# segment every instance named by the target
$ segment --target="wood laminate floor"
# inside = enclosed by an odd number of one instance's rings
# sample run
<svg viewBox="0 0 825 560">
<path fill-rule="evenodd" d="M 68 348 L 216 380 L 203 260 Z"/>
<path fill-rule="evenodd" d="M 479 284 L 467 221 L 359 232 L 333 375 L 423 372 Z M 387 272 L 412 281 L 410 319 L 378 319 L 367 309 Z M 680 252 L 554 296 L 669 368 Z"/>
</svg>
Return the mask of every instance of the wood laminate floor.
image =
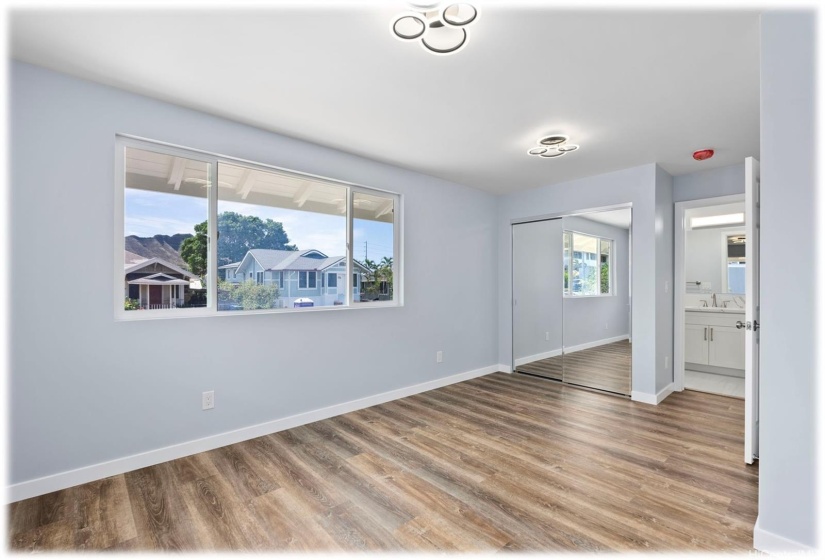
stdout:
<svg viewBox="0 0 825 560">
<path fill-rule="evenodd" d="M 631 395 L 631 368 L 632 346 L 628 340 L 624 340 L 544 359 L 517 366 L 517 371 L 573 384 L 626 395 Z"/>
<path fill-rule="evenodd" d="M 9 505 L 9 545 L 16 550 L 103 549 L 107 550 L 452 551 L 534 550 L 618 551 L 635 550 L 682 551 L 749 550 L 757 503 L 757 467 L 743 464 L 743 401 L 693 392 L 674 393 L 656 407 L 525 376 L 498 373 L 318 422 Z"/>
</svg>

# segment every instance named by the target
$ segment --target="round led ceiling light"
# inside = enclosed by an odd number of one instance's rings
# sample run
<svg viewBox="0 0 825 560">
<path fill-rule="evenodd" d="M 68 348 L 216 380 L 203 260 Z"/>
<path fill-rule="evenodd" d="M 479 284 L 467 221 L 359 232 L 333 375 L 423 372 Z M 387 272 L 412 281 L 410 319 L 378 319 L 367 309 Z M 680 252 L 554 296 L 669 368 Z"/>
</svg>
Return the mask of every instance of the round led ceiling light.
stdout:
<svg viewBox="0 0 825 560">
<path fill-rule="evenodd" d="M 552 158 L 559 157 L 565 155 L 565 152 L 559 151 L 555 149 L 548 149 L 547 151 L 541 154 L 540 153 L 540 157 L 547 158 Z"/>
<path fill-rule="evenodd" d="M 447 24 L 453 26 L 464 26 L 474 21 L 479 13 L 471 4 L 461 3 L 447 6 L 442 12 L 441 19 Z"/>
<path fill-rule="evenodd" d="M 568 144 L 569 136 L 562 134 L 553 134 L 541 138 L 536 141 L 538 145 L 528 150 L 528 155 L 539 156 L 545 158 L 556 158 L 565 155 L 566 153 L 578 150 L 580 146 L 576 144 Z"/>
<path fill-rule="evenodd" d="M 579 149 L 579 145 L 573 144 L 563 144 L 559 146 L 558 145 L 557 149 L 562 152 L 571 152 L 576 150 Z"/>
<path fill-rule="evenodd" d="M 429 24 L 428 32 L 422 39 L 422 44 L 430 51 L 437 54 L 449 54 L 458 50 L 465 44 L 467 37 L 467 33 L 464 29 L 445 26 L 441 21 L 435 21 Z"/>
<path fill-rule="evenodd" d="M 414 11 L 398 14 L 391 23 L 391 31 L 396 38 L 406 41 L 416 40 L 420 39 L 422 46 L 428 51 L 434 54 L 443 55 L 454 53 L 461 49 L 467 42 L 469 34 L 466 27 L 478 19 L 479 12 L 475 7 L 467 3 L 456 3 L 447 5 L 442 11 L 438 9 L 441 2 L 422 1 L 409 3 Z"/>
<path fill-rule="evenodd" d="M 539 144 L 547 146 L 554 146 L 565 143 L 568 139 L 568 136 L 564 135 L 549 135 L 551 136 L 544 137 L 538 140 Z"/>
<path fill-rule="evenodd" d="M 422 18 L 416 15 L 406 15 L 397 19 L 393 24 L 392 30 L 398 38 L 404 40 L 413 40 L 422 36 L 426 30 L 426 24 Z"/>
</svg>

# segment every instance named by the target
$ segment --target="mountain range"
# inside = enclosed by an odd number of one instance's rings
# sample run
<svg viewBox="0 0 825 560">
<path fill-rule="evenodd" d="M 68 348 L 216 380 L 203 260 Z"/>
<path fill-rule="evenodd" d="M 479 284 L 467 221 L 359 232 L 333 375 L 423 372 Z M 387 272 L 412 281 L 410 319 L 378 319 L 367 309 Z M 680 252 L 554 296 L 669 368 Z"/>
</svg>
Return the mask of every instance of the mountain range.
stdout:
<svg viewBox="0 0 825 560">
<path fill-rule="evenodd" d="M 183 241 L 193 235 L 184 233 L 171 235 L 156 235 L 152 237 L 141 237 L 133 235 L 125 237 L 125 247 L 126 251 L 136 254 L 148 259 L 153 258 L 160 258 L 183 268 L 188 269 L 187 265 L 180 256 L 180 247 Z"/>
</svg>

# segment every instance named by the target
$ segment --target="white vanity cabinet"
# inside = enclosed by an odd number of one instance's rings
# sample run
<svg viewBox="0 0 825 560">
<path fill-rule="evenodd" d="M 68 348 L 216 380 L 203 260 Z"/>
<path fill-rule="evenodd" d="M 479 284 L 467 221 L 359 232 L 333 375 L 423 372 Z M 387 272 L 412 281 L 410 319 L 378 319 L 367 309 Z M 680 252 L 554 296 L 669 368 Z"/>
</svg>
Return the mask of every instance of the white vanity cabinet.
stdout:
<svg viewBox="0 0 825 560">
<path fill-rule="evenodd" d="M 685 362 L 702 365 L 741 370 L 745 369 L 745 330 L 736 328 L 737 321 L 745 321 L 744 313 L 711 310 L 707 311 L 686 311 L 685 340 Z"/>
</svg>

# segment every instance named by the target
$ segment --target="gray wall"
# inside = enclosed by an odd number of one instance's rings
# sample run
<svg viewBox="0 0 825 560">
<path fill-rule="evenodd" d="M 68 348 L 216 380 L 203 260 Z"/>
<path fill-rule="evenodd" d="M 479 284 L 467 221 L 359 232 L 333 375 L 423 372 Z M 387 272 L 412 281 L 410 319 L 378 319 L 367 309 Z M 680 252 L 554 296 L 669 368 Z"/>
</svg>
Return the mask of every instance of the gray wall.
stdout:
<svg viewBox="0 0 825 560">
<path fill-rule="evenodd" d="M 674 224 L 673 178 L 656 164 L 655 169 L 655 223 L 654 228 L 656 240 L 655 249 L 656 286 L 655 295 L 656 341 L 656 387 L 658 393 L 673 381 L 673 368 L 672 364 L 673 342 L 674 299 L 673 294 L 674 264 Z M 637 293 L 634 289 L 633 294 L 635 298 Z M 634 336 L 634 347 L 637 340 Z"/>
<path fill-rule="evenodd" d="M 744 194 L 745 182 L 745 171 L 744 162 L 737 164 L 681 175 L 673 176 L 673 196 L 674 202 L 693 200 L 739 194 Z"/>
<path fill-rule="evenodd" d="M 664 203 L 669 196 L 664 192 L 657 198 L 657 184 L 665 185 L 667 179 L 654 163 L 632 168 L 501 196 L 498 209 L 499 329 L 499 364 L 511 364 L 512 348 L 511 323 L 512 319 L 511 250 L 511 220 L 551 214 L 568 214 L 576 211 L 628 203 L 633 204 L 632 271 L 632 285 L 633 391 L 654 394 L 666 386 L 666 375 L 657 376 L 657 363 L 662 367 L 663 363 L 657 359 L 657 352 L 672 352 L 672 289 L 665 298 L 670 297 L 670 323 L 665 319 L 657 322 L 657 290 L 664 290 L 663 278 L 669 273 L 672 287 L 672 256 L 669 264 L 657 265 L 657 257 L 672 250 L 672 204 L 670 208 L 670 225 Z M 661 329 L 657 339 L 657 328 Z"/>
<path fill-rule="evenodd" d="M 12 63 L 10 70 L 11 104 L 11 269 L 29 273 L 17 275 L 12 285 L 10 483 L 16 483 L 272 420 L 497 363 L 497 321 L 496 198 L 476 190 L 285 137 L 21 63 Z M 399 308 L 118 322 L 113 321 L 113 247 L 114 137 L 118 131 L 388 189 L 404 194 L 405 307 Z M 216 390 L 216 409 L 201 411 L 201 391 Z M 444 364 L 435 364 L 435 351 L 444 351 Z M 69 285 L 63 275 L 77 278 Z"/>
<path fill-rule="evenodd" d="M 513 280 L 515 300 L 513 329 L 515 358 L 523 363 L 528 357 L 561 351 L 563 344 L 562 295 L 563 285 L 562 262 L 562 220 L 546 220 L 522 224 L 513 226 Z"/>
<path fill-rule="evenodd" d="M 786 267 L 774 264 L 793 262 L 815 264 L 811 257 L 824 254 L 813 233 L 818 231 L 816 212 L 816 167 L 817 145 L 815 133 L 816 113 L 815 15 L 811 12 L 766 12 L 761 17 L 761 237 L 761 338 L 759 528 L 808 546 L 816 546 L 816 473 L 823 470 L 816 462 L 816 417 L 817 329 L 815 311 L 821 290 L 814 274 L 796 274 L 790 286 Z M 787 305 L 789 293 L 799 305 Z"/>
<path fill-rule="evenodd" d="M 595 222 L 579 216 L 564 217 L 564 229 L 598 236 L 614 240 L 614 258 L 615 268 L 613 276 L 614 286 L 614 295 L 609 297 L 564 298 L 564 347 L 569 347 L 630 334 L 629 259 L 629 231 L 602 223 Z"/>
</svg>

